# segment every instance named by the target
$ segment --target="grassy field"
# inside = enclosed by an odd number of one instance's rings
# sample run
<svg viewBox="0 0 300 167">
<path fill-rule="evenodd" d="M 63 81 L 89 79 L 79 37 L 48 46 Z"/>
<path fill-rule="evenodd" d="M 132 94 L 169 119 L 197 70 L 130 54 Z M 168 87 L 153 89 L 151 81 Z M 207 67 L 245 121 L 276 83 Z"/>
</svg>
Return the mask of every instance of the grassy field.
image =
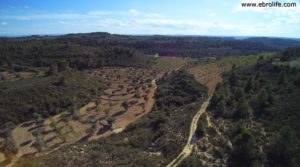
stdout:
<svg viewBox="0 0 300 167">
<path fill-rule="evenodd" d="M 273 64 L 278 65 L 288 66 L 298 68 L 299 70 L 300 66 L 300 58 L 296 58 L 296 59 L 290 61 L 280 62 L 277 61 L 273 62 Z"/>
<path fill-rule="evenodd" d="M 155 63 L 152 67 L 162 72 L 169 72 L 173 70 L 175 70 L 181 67 L 189 62 L 193 61 L 192 60 L 191 58 L 172 57 L 159 57 L 155 58 Z"/>
</svg>

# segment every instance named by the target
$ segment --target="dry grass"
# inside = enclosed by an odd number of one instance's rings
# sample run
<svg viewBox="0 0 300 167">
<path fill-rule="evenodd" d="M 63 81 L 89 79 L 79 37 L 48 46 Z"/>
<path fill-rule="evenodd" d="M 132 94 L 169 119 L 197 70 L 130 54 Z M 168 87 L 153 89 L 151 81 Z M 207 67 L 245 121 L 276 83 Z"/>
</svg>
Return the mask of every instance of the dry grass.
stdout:
<svg viewBox="0 0 300 167">
<path fill-rule="evenodd" d="M 254 55 L 246 56 L 239 56 L 225 57 L 221 59 L 217 60 L 203 60 L 199 62 L 194 66 L 188 69 L 189 73 L 193 74 L 198 82 L 207 86 L 208 88 L 208 95 L 212 95 L 218 83 L 222 82 L 222 75 L 227 72 L 231 70 L 233 65 L 240 66 L 249 65 L 255 63 L 260 56 L 270 56 L 273 54 L 269 53 L 265 53 L 263 54 Z"/>
<path fill-rule="evenodd" d="M 4 154 L 0 152 L 0 163 L 4 161 L 5 159 L 5 155 Z"/>
<path fill-rule="evenodd" d="M 219 62 L 210 62 L 208 63 L 201 63 L 195 66 L 188 69 L 189 73 L 193 74 L 198 82 L 207 86 L 209 95 L 212 95 L 218 83 L 222 82 L 222 74 L 230 70 L 230 67 L 228 66 L 222 66 L 217 63 Z"/>
<path fill-rule="evenodd" d="M 183 66 L 189 62 L 193 60 L 190 58 L 174 57 L 158 57 L 157 59 L 156 57 L 157 64 L 156 62 L 155 68 L 163 72 L 169 72 L 173 70 L 175 70 Z"/>
</svg>

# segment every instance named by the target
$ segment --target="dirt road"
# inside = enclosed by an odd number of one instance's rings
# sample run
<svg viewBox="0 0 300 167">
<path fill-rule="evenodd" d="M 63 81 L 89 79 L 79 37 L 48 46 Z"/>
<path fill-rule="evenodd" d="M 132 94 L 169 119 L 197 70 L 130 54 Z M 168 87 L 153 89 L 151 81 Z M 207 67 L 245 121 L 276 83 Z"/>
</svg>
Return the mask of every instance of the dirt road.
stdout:
<svg viewBox="0 0 300 167">
<path fill-rule="evenodd" d="M 201 115 L 205 112 L 210 100 L 210 97 L 202 104 L 200 109 L 193 118 L 193 119 L 191 123 L 189 135 L 188 140 L 185 146 L 180 154 L 172 161 L 166 166 L 169 167 L 175 167 L 179 164 L 187 157 L 191 154 L 192 150 L 193 150 L 194 144 L 191 143 L 192 138 L 197 128 L 198 122 L 199 119 Z"/>
</svg>

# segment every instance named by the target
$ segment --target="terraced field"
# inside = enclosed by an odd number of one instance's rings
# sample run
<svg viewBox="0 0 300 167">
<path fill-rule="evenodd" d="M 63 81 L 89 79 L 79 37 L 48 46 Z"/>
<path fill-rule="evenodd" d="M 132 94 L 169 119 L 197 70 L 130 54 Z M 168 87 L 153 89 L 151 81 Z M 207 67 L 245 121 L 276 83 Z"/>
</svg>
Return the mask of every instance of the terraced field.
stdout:
<svg viewBox="0 0 300 167">
<path fill-rule="evenodd" d="M 20 157 L 29 154 L 37 154 L 42 151 L 50 151 L 58 148 L 64 145 L 82 141 L 95 140 L 121 131 L 130 123 L 136 120 L 151 110 L 154 103 L 153 97 L 156 89 L 155 79 L 161 75 L 156 71 L 154 70 L 131 68 L 124 68 L 113 67 L 86 71 L 91 75 L 97 75 L 103 77 L 106 81 L 107 85 L 103 95 L 97 99 L 95 99 L 73 113 L 68 112 L 64 112 L 49 118 L 41 122 L 37 120 L 23 123 L 17 126 L 12 132 L 12 136 L 15 143 L 19 149 L 16 155 L 4 160 L 4 154 L 1 159 L 2 164 L 13 164 Z"/>
<path fill-rule="evenodd" d="M 105 80 L 105 88 L 103 94 L 99 97 L 89 102 L 77 110 L 61 112 L 61 113 L 44 120 L 40 118 L 36 120 L 25 122 L 16 126 L 12 131 L 12 138 L 18 148 L 16 155 L 10 155 L 0 154 L 0 165 L 12 166 L 20 157 L 31 154 L 38 155 L 51 152 L 65 145 L 78 142 L 96 140 L 102 137 L 105 137 L 115 133 L 119 133 L 130 123 L 135 121 L 150 111 L 154 103 L 154 96 L 156 88 L 156 80 L 160 78 L 170 71 L 177 70 L 186 65 L 189 60 L 184 58 L 170 58 L 172 57 L 162 58 L 158 57 L 157 60 L 160 64 L 158 64 L 152 68 L 116 67 L 106 67 L 84 71 L 89 75 L 99 76 Z M 17 79 L 16 73 L 9 73 L 10 80 Z M 32 73 L 31 77 L 35 77 L 39 74 Z"/>
<path fill-rule="evenodd" d="M 237 66 L 235 67 L 247 65 L 254 64 L 260 56 L 266 57 L 268 56 L 272 56 L 272 53 L 265 53 L 263 54 L 253 55 L 249 56 L 245 56 L 225 57 L 220 59 L 212 60 L 211 59 L 203 60 L 198 61 L 194 66 L 192 66 L 188 69 L 189 73 L 193 74 L 195 76 L 196 80 L 205 85 L 208 87 L 208 91 L 209 95 L 212 95 L 218 83 L 222 82 L 222 75 L 227 72 L 231 70 L 233 66 Z"/>
</svg>

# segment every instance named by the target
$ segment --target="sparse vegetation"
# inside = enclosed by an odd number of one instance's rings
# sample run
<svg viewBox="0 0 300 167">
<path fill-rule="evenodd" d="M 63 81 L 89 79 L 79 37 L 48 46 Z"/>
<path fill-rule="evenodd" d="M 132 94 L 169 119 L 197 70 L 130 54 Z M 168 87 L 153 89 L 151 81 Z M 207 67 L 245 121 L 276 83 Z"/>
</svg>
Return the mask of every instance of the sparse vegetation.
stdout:
<svg viewBox="0 0 300 167">
<path fill-rule="evenodd" d="M 59 166 L 63 166 L 67 163 L 77 164 L 79 162 L 88 166 L 97 166 L 106 165 L 113 166 L 124 165 L 159 166 L 164 165 L 176 156 L 181 150 L 187 139 L 190 119 L 194 116 L 202 102 L 206 99 L 206 88 L 197 83 L 192 76 L 182 71 L 172 74 L 158 82 L 158 86 L 155 105 L 152 111 L 136 122 L 128 126 L 124 132 L 110 137 L 111 138 L 104 138 L 99 142 L 85 143 L 86 147 L 83 147 L 83 144 L 77 144 L 76 147 L 84 149 L 87 154 L 77 154 L 74 149 L 65 147 L 45 157 L 39 158 L 39 161 L 45 166 L 52 166 L 54 163 Z M 109 154 L 114 157 L 113 161 L 106 158 Z M 70 154 L 63 156 L 62 152 L 70 152 Z M 55 158 L 55 162 L 51 160 Z M 160 153 L 156 155 L 157 151 Z"/>
</svg>

